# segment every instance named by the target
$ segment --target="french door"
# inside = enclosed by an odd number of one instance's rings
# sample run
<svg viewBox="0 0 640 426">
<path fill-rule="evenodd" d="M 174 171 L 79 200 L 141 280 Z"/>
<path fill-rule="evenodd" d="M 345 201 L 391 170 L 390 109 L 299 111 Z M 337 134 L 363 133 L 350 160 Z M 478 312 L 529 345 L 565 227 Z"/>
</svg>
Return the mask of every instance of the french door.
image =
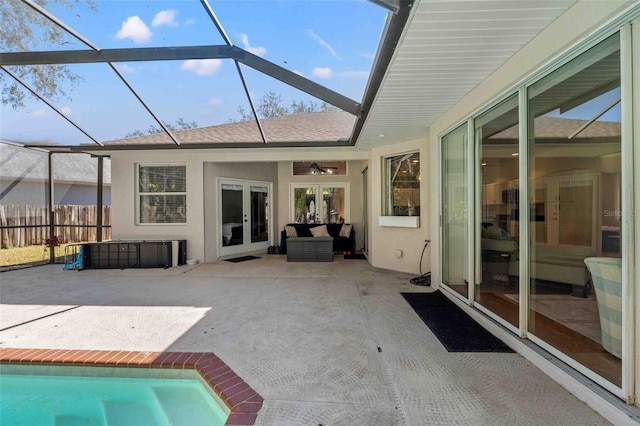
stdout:
<svg viewBox="0 0 640 426">
<path fill-rule="evenodd" d="M 349 198 L 349 183 L 308 184 L 301 183 L 291 185 L 290 199 L 291 201 L 290 223 L 349 223 L 350 219 Z"/>
<path fill-rule="evenodd" d="M 219 254 L 222 256 L 267 249 L 270 243 L 271 227 L 270 219 L 272 215 L 271 200 L 272 184 L 267 182 L 249 181 L 229 179 L 218 179 L 218 228 Z"/>
</svg>

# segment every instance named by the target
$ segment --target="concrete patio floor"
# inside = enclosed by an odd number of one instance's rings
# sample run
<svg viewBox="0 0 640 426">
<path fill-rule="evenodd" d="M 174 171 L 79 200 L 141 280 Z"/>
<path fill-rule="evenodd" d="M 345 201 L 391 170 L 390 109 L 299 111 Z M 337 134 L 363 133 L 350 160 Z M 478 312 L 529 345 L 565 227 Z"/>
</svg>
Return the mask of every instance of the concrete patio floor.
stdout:
<svg viewBox="0 0 640 426">
<path fill-rule="evenodd" d="M 0 347 L 157 351 L 214 352 L 266 399 L 256 423 L 262 425 L 511 425 L 518 424 L 555 425 L 600 425 L 608 422 L 517 353 L 448 353 L 399 293 L 434 291 L 408 283 L 411 275 L 372 268 L 367 261 L 335 259 L 334 263 L 287 263 L 284 256 L 267 256 L 242 263 L 220 262 L 164 269 L 64 271 L 58 264 L 0 273 L 0 326 L 3 330 Z"/>
</svg>

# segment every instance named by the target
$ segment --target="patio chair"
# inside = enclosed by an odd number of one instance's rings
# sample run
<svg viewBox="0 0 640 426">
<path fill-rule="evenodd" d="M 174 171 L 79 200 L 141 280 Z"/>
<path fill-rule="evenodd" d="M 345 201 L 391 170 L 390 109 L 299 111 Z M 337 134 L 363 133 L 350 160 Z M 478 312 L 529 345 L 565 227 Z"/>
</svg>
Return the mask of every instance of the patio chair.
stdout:
<svg viewBox="0 0 640 426">
<path fill-rule="evenodd" d="M 592 257 L 587 257 L 584 261 L 591 275 L 595 290 L 598 308 L 599 313 L 603 348 L 608 352 L 619 358 L 622 358 L 622 301 L 621 297 L 622 293 L 622 273 L 621 268 L 622 262 L 621 258 Z"/>
</svg>

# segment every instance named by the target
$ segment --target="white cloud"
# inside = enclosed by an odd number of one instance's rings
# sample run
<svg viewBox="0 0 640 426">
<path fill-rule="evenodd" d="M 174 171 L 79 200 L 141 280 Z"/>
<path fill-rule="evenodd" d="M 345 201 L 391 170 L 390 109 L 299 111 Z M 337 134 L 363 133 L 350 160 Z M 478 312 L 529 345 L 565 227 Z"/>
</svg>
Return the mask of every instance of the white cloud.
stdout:
<svg viewBox="0 0 640 426">
<path fill-rule="evenodd" d="M 33 117 L 42 117 L 46 115 L 46 114 L 45 110 L 41 109 L 38 109 L 28 114 L 28 116 Z"/>
<path fill-rule="evenodd" d="M 142 43 L 149 42 L 153 33 L 150 30 L 144 22 L 137 16 L 130 17 L 123 23 L 121 28 L 115 36 L 119 39 L 126 39 L 128 38 L 137 43 Z"/>
<path fill-rule="evenodd" d="M 176 10 L 164 10 L 157 13 L 154 18 L 152 22 L 152 26 L 155 27 L 164 25 L 174 27 L 180 24 L 175 20 L 176 14 Z"/>
<path fill-rule="evenodd" d="M 67 116 L 67 117 L 71 115 L 72 111 L 72 110 L 69 106 L 65 106 L 61 108 L 60 111 L 63 115 Z"/>
<path fill-rule="evenodd" d="M 290 70 L 294 73 L 300 76 L 304 77 L 304 75 L 301 71 L 297 70 L 293 69 L 295 70 Z"/>
<path fill-rule="evenodd" d="M 243 43 L 243 48 L 247 51 L 258 56 L 263 57 L 266 53 L 266 48 L 262 47 L 263 46 L 254 47 L 250 46 L 250 45 L 247 34 L 242 33 L 240 34 L 242 45 Z"/>
<path fill-rule="evenodd" d="M 205 59 L 201 60 L 187 60 L 181 65 L 181 69 L 193 72 L 197 75 L 203 76 L 212 75 L 218 72 L 222 65 L 222 61 L 218 59 Z"/>
<path fill-rule="evenodd" d="M 210 103 L 211 106 L 218 106 L 223 104 L 223 101 L 221 99 L 217 98 L 213 97 L 215 98 L 211 98 L 209 103 Z"/>
<path fill-rule="evenodd" d="M 189 19 L 185 21 L 185 25 L 189 26 L 195 24 L 195 20 L 193 19 Z"/>
<path fill-rule="evenodd" d="M 118 70 L 124 73 L 131 74 L 136 73 L 137 71 L 137 69 L 133 67 L 126 64 L 119 64 L 116 66 Z"/>
<path fill-rule="evenodd" d="M 331 68 L 325 67 L 315 67 L 312 71 L 313 76 L 320 78 L 327 79 L 331 78 L 332 74 L 332 72 Z"/>
<path fill-rule="evenodd" d="M 312 30 L 310 28 L 307 32 L 309 36 L 315 40 L 322 46 L 328 50 L 331 55 L 335 58 L 339 60 L 342 60 L 331 46 Z"/>
<path fill-rule="evenodd" d="M 375 54 L 367 53 L 359 53 L 359 57 L 360 56 L 367 59 L 371 60 L 375 59 Z"/>
</svg>

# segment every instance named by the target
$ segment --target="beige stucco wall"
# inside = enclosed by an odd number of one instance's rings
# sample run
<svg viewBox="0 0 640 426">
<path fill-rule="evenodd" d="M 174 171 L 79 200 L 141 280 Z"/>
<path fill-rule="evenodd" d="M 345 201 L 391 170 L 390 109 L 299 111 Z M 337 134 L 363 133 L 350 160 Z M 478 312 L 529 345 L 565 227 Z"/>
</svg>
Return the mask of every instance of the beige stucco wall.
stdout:
<svg viewBox="0 0 640 426">
<path fill-rule="evenodd" d="M 130 240 L 145 239 L 149 240 L 174 239 L 187 239 L 188 258 L 203 259 L 204 255 L 203 228 L 204 221 L 203 212 L 203 172 L 202 161 L 195 152 L 172 152 L 168 155 L 159 151 L 147 151 L 143 152 L 122 152 L 112 153 L 112 238 L 116 240 L 121 239 Z M 153 225 L 136 225 L 136 215 L 135 168 L 136 163 L 186 165 L 187 209 L 187 223 L 178 225 L 163 224 Z"/>
<path fill-rule="evenodd" d="M 369 152 L 348 148 L 316 149 L 315 150 L 295 149 L 178 150 L 154 151 L 115 151 L 110 153 L 112 160 L 112 239 L 134 240 L 139 239 L 187 239 L 188 258 L 208 262 L 216 260 L 218 256 L 216 213 L 216 177 L 264 181 L 273 183 L 274 218 L 273 235 L 270 244 L 279 245 L 279 231 L 288 221 L 289 182 L 306 180 L 304 176 L 292 178 L 290 169 L 292 160 L 308 161 L 312 159 L 319 161 L 326 160 L 349 160 L 349 175 L 338 177 L 317 177 L 329 181 L 350 182 L 351 221 L 356 226 L 357 248 L 362 246 L 362 186 L 360 172 Z M 177 164 L 186 166 L 187 182 L 187 224 L 136 225 L 135 167 L 137 163 L 150 164 Z M 282 167 L 287 170 L 280 179 L 279 171 Z"/>
<path fill-rule="evenodd" d="M 420 258 L 426 239 L 430 239 L 429 221 L 433 211 L 428 182 L 429 151 L 427 147 L 427 134 L 424 139 L 388 145 L 372 149 L 369 164 L 369 216 L 371 221 L 369 229 L 369 259 L 373 266 L 381 268 L 418 274 L 420 269 Z M 383 188 L 382 161 L 384 157 L 406 153 L 420 151 L 421 182 L 420 195 L 420 228 L 385 227 L 379 225 L 379 220 L 382 213 L 382 192 Z M 422 273 L 430 270 L 430 257 L 427 250 L 422 263 Z"/>
<path fill-rule="evenodd" d="M 277 215 L 278 221 L 278 240 L 279 238 L 279 233 L 285 225 L 291 222 L 291 205 L 290 188 L 292 183 L 324 184 L 333 182 L 338 183 L 349 183 L 349 192 L 350 216 L 348 222 L 353 224 L 356 237 L 356 249 L 361 249 L 364 243 L 363 228 L 362 191 L 362 177 L 361 172 L 367 162 L 363 160 L 352 160 L 347 162 L 347 176 L 331 175 L 327 174 L 323 175 L 293 176 L 292 171 L 291 161 L 282 161 L 278 163 L 278 186 L 277 191 L 280 195 L 278 203 L 278 211 Z"/>
</svg>

